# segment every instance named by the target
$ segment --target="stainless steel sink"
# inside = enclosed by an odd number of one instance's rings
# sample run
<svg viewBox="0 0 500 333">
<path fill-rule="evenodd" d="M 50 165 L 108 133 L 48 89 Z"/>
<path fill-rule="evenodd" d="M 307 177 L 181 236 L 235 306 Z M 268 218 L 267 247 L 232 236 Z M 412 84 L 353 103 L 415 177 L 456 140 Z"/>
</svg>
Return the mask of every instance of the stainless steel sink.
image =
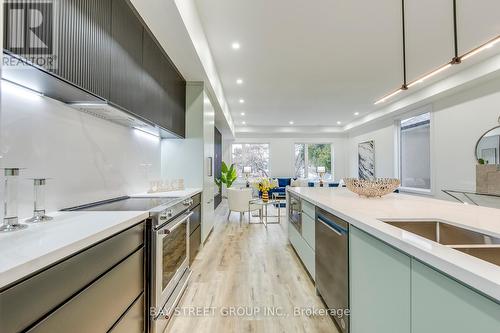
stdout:
<svg viewBox="0 0 500 333">
<path fill-rule="evenodd" d="M 492 245 L 481 245 L 477 246 L 463 245 L 458 246 L 452 246 L 452 248 L 467 254 L 489 262 L 494 264 L 500 266 L 500 245 L 496 246 Z"/>
<path fill-rule="evenodd" d="M 443 221 L 423 220 L 381 220 L 384 222 L 391 225 L 415 234 L 430 240 L 452 248 L 467 254 L 500 266 L 500 238 L 491 236 L 463 228 L 452 225 Z"/>
<path fill-rule="evenodd" d="M 439 221 L 427 221 L 387 220 L 382 220 L 383 222 L 405 230 L 441 244 L 446 245 L 461 245 L 465 244 L 469 245 L 478 244 L 500 244 L 500 238 L 497 238 L 467 229 L 455 226 L 445 222 Z"/>
</svg>

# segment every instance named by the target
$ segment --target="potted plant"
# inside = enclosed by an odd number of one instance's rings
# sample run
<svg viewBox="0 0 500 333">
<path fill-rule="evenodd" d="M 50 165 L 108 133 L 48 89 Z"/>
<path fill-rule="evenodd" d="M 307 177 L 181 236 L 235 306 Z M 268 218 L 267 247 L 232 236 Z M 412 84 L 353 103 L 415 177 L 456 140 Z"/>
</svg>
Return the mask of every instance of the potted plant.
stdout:
<svg viewBox="0 0 500 333">
<path fill-rule="evenodd" d="M 229 168 L 225 162 L 222 162 L 221 171 L 221 177 L 215 179 L 215 184 L 219 187 L 219 191 L 222 195 L 222 185 L 225 184 L 226 188 L 230 188 L 235 180 L 237 179 L 237 173 L 233 163 Z"/>
<path fill-rule="evenodd" d="M 268 202 L 269 198 L 269 190 L 275 187 L 275 185 L 267 178 L 261 178 L 256 184 L 256 186 L 258 189 L 262 194 L 262 199 L 264 202 Z"/>
</svg>

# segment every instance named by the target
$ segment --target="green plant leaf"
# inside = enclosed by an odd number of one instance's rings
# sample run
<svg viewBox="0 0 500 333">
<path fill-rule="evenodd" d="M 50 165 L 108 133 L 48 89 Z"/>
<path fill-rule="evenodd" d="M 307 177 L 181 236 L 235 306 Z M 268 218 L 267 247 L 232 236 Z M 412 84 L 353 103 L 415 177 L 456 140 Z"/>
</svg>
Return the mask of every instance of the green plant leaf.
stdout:
<svg viewBox="0 0 500 333">
<path fill-rule="evenodd" d="M 224 162 L 222 162 L 222 164 L 221 169 L 222 173 L 226 173 L 228 172 L 228 168 L 226 163 Z"/>
</svg>

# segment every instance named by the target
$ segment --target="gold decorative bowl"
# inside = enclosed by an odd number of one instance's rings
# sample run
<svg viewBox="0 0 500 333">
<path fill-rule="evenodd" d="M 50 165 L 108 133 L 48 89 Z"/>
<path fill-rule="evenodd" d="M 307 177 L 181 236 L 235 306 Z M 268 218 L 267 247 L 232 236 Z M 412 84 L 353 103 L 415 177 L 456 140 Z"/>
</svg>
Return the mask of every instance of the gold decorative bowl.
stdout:
<svg viewBox="0 0 500 333">
<path fill-rule="evenodd" d="M 386 194 L 393 193 L 400 185 L 400 180 L 393 178 L 379 178 L 372 180 L 365 180 L 354 178 L 345 178 L 344 181 L 348 189 L 353 192 L 361 196 L 370 197 L 381 197 Z"/>
</svg>

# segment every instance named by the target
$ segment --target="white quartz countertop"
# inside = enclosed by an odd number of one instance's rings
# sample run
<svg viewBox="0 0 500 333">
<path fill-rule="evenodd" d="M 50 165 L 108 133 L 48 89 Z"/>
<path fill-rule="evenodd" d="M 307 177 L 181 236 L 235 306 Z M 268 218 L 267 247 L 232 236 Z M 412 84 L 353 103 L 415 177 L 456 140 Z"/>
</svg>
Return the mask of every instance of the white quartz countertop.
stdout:
<svg viewBox="0 0 500 333">
<path fill-rule="evenodd" d="M 130 195 L 130 197 L 142 197 L 146 198 L 151 197 L 178 198 L 186 198 L 202 192 L 202 188 L 188 188 L 184 190 L 171 191 L 167 192 L 147 193 L 139 193 Z"/>
<path fill-rule="evenodd" d="M 102 212 L 86 212 L 57 212 L 47 214 L 54 217 L 54 220 L 41 224 L 30 224 L 28 228 L 20 231 L 0 234 L 0 288 L 4 287 L 87 247 L 134 225 L 147 218 L 150 213 L 139 211 Z"/>
<path fill-rule="evenodd" d="M 307 188 L 288 188 L 288 191 L 341 218 L 356 227 L 445 273 L 500 302 L 500 267 L 395 227 L 380 221 L 386 219 L 438 219 L 449 223 L 496 237 L 500 237 L 500 209 L 481 207 L 423 197 L 400 194 L 392 194 L 379 198 L 362 198 L 344 188 Z"/>
</svg>

